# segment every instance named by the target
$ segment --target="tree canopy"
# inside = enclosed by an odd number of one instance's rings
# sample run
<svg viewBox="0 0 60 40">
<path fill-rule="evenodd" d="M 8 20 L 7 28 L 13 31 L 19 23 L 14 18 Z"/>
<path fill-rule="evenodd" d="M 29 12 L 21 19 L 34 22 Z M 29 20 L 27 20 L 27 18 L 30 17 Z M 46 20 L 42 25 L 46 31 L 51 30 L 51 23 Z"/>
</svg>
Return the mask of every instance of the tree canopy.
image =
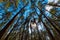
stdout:
<svg viewBox="0 0 60 40">
<path fill-rule="evenodd" d="M 58 40 L 56 39 L 60 40 L 60 0 L 0 0 L 0 40 Z"/>
</svg>

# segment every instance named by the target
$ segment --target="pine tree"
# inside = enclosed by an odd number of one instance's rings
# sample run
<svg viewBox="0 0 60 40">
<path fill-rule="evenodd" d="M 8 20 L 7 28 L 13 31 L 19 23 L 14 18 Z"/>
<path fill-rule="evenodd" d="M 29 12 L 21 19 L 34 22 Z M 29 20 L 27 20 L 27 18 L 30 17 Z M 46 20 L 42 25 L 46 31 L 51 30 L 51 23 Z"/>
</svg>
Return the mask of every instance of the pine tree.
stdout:
<svg viewBox="0 0 60 40">
<path fill-rule="evenodd" d="M 9 1 L 5 1 L 6 3 L 7 4 L 3 4 L 4 2 L 3 0 L 3 3 L 1 3 L 1 10 L 2 8 L 0 15 L 1 13 L 0 18 L 0 22 L 1 20 L 0 27 L 0 40 L 58 40 L 56 39 L 60 40 L 59 36 L 60 38 L 60 24 L 59 26 L 60 22 L 60 7 L 59 3 L 60 1 L 58 0 L 57 4 L 56 2 L 55 4 L 53 0 L 53 2 L 49 2 L 48 0 L 17 0 L 19 1 L 14 0 L 16 1 L 12 0 L 7 0 Z M 12 3 L 9 2 L 13 1 L 13 2 L 13 6 Z M 48 8 L 52 7 L 51 8 L 51 9 Z M 50 7 L 47 7 L 48 6 Z M 2 11 L 3 10 L 5 11 Z"/>
</svg>

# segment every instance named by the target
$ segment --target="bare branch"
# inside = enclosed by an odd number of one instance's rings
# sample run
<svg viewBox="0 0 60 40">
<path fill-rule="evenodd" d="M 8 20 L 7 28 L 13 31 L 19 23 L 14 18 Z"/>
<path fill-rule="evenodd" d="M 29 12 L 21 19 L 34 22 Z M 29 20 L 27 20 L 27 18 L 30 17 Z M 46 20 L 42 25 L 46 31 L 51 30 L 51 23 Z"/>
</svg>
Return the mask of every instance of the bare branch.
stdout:
<svg viewBox="0 0 60 40">
<path fill-rule="evenodd" d="M 56 7 L 60 7 L 60 5 L 58 4 L 54 4 L 48 3 L 50 4 L 46 4 L 48 5 Z"/>
</svg>

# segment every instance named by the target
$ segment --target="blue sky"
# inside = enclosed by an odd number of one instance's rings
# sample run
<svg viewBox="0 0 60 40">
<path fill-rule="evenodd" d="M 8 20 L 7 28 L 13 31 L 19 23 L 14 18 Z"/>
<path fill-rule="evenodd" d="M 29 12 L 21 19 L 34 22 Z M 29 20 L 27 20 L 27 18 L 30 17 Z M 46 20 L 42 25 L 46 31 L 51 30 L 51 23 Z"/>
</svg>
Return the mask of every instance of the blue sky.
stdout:
<svg viewBox="0 0 60 40">
<path fill-rule="evenodd" d="M 34 11 L 30 9 L 31 4 L 28 4 L 28 6 L 24 8 L 27 10 L 24 12 L 24 16 L 25 18 L 28 17 L 29 13 L 30 12 Z M 15 15 L 12 15 L 10 19 L 12 19 L 13 16 L 16 15 L 17 12 L 22 8 L 24 4 L 20 2 L 17 8 L 14 12 L 11 13 Z M 1 4 L 0 2 L 0 6 L 1 6 L 0 9 L 0 19 L 2 19 L 3 16 L 2 16 L 5 11 L 5 10 L 1 8 L 1 7 L 5 7 L 3 5 L 5 4 L 3 3 Z M 42 4 L 45 3 L 53 2 L 56 3 L 59 1 L 57 0 L 44 0 Z M 51 6 L 46 5 L 45 8 L 46 10 L 50 11 L 50 9 L 54 8 Z M 13 8 L 15 7 L 12 6 L 10 7 L 9 7 L 7 11 L 11 12 L 11 11 L 15 10 Z M 47 16 L 51 16 L 50 15 L 47 11 L 46 14 Z M 37 13 L 40 14 L 39 10 L 37 8 Z M 42 28 L 40 27 L 39 29 L 43 29 L 43 25 Z M 3 20 L 0 20 L 1 23 L 2 21 Z M 35 17 L 37 17 L 36 15 Z M 40 24 L 39 26 L 41 26 Z M 37 0 L 37 2 L 38 2 L 38 1 Z M 36 5 L 37 5 L 37 4 L 36 3 Z"/>
</svg>

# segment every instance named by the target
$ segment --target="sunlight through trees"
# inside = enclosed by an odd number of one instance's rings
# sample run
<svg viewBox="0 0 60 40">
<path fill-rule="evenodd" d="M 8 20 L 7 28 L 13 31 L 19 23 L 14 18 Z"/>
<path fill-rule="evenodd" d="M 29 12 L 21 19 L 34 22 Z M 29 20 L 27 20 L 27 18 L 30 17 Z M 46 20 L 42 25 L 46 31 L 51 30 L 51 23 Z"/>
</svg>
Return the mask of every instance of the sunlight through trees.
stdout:
<svg viewBox="0 0 60 40">
<path fill-rule="evenodd" d="M 60 0 L 0 0 L 0 40 L 58 40 L 56 39 L 60 40 L 59 36 L 60 38 Z"/>
</svg>

